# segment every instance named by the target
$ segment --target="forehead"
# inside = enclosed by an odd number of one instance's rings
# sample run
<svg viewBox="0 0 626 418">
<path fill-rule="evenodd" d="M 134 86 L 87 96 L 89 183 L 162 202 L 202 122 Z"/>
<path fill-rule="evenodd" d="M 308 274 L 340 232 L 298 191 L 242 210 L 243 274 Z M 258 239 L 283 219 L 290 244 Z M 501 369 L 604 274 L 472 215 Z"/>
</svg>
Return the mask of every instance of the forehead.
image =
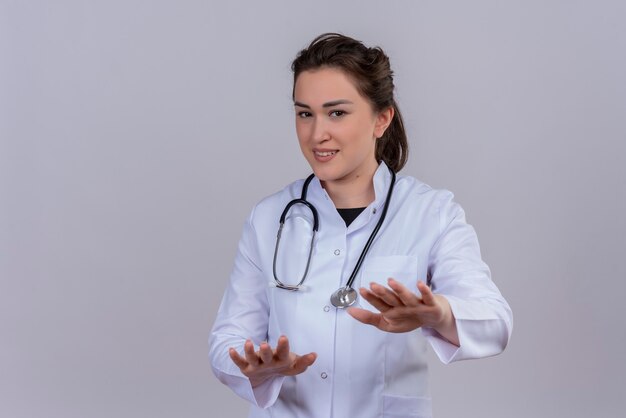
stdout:
<svg viewBox="0 0 626 418">
<path fill-rule="evenodd" d="M 304 71 L 298 75 L 294 88 L 294 100 L 311 105 L 315 105 L 339 99 L 347 99 L 355 102 L 363 99 L 349 76 L 341 70 L 332 68 L 324 68 L 311 71 Z"/>
</svg>

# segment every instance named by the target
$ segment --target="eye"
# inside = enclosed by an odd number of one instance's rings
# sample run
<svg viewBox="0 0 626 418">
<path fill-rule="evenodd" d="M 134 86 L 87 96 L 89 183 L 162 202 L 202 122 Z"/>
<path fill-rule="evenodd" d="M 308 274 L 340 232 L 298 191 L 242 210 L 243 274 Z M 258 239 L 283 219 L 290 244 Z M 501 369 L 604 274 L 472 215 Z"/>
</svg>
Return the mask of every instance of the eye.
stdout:
<svg viewBox="0 0 626 418">
<path fill-rule="evenodd" d="M 302 112 L 297 112 L 297 116 L 300 118 L 307 118 L 311 116 L 311 113 L 307 111 L 300 111 Z"/>
<path fill-rule="evenodd" d="M 347 114 L 345 111 L 341 110 L 334 110 L 329 113 L 329 115 L 330 117 L 337 118 L 341 117 Z"/>
</svg>

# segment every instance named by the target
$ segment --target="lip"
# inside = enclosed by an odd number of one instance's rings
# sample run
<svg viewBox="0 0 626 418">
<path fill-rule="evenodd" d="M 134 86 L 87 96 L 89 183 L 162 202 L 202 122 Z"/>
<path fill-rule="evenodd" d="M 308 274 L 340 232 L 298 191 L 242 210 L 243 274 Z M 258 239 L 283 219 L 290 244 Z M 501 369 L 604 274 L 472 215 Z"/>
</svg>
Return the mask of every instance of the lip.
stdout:
<svg viewBox="0 0 626 418">
<path fill-rule="evenodd" d="M 332 149 L 323 149 L 315 148 L 317 149 L 313 149 L 313 155 L 316 161 L 321 162 L 327 162 L 331 160 L 336 156 L 339 151 L 340 150 Z M 325 154 L 326 155 L 321 155 L 321 154 Z"/>
</svg>

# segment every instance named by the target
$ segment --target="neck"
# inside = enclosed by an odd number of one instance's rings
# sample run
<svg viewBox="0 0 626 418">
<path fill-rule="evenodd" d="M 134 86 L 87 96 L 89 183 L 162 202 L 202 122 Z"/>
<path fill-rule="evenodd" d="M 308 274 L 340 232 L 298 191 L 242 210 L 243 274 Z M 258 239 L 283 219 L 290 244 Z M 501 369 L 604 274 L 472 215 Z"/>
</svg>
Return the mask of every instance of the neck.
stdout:
<svg viewBox="0 0 626 418">
<path fill-rule="evenodd" d="M 336 208 L 358 208 L 365 207 L 375 200 L 375 192 L 373 182 L 374 174 L 378 166 L 376 164 L 371 172 L 357 174 L 348 178 L 332 181 L 323 181 L 322 185 L 333 202 Z"/>
</svg>

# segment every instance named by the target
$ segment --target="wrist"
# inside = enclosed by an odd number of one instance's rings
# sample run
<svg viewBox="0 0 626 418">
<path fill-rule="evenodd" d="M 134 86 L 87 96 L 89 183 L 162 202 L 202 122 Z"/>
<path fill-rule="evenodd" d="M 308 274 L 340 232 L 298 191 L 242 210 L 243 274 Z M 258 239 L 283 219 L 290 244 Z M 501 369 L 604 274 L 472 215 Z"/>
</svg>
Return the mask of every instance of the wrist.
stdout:
<svg viewBox="0 0 626 418">
<path fill-rule="evenodd" d="M 445 339 L 449 342 L 457 346 L 460 346 L 456 324 L 456 320 L 453 313 L 450 305 L 446 298 L 438 294 L 438 298 L 441 304 L 443 310 L 442 317 L 438 324 L 432 328 L 438 333 Z"/>
<path fill-rule="evenodd" d="M 438 331 L 441 329 L 445 329 L 449 327 L 455 320 L 450 305 L 448 301 L 444 296 L 440 295 L 434 295 L 441 310 L 440 316 L 439 317 L 435 324 L 431 325 L 432 328 Z"/>
</svg>

